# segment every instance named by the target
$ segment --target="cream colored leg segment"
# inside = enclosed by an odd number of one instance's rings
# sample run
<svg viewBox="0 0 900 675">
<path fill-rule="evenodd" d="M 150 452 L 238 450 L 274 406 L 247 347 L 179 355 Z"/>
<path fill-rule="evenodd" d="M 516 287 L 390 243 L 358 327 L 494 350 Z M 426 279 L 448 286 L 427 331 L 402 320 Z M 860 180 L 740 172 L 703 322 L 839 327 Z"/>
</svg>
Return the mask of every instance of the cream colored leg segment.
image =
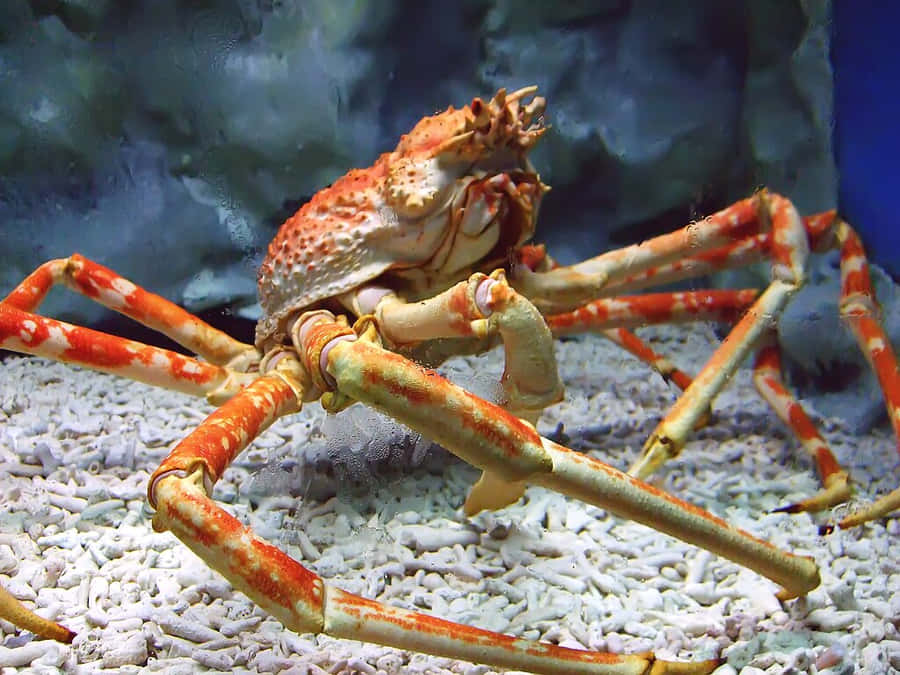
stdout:
<svg viewBox="0 0 900 675">
<path fill-rule="evenodd" d="M 900 509 L 900 488 L 896 488 L 891 492 L 883 496 L 871 503 L 861 508 L 842 519 L 839 524 L 841 528 L 850 528 L 880 518 L 885 517 L 894 512 Z"/>
<path fill-rule="evenodd" d="M 767 289 L 726 338 L 705 366 L 670 410 L 645 443 L 641 455 L 628 473 L 641 478 L 649 475 L 669 459 L 679 454 L 688 436 L 701 418 L 710 408 L 712 401 L 725 385 L 762 336 L 766 333 L 796 289 L 796 285 L 776 280 Z"/>
<path fill-rule="evenodd" d="M 359 341 L 336 343 L 327 354 L 328 369 L 340 392 L 376 408 L 438 442 L 468 462 L 503 477 L 506 481 L 526 481 L 546 486 L 597 505 L 727 557 L 769 577 L 783 586 L 787 595 L 801 595 L 818 585 L 818 572 L 812 560 L 791 555 L 731 526 L 700 508 L 680 500 L 604 464 L 539 437 L 534 428 L 497 406 L 478 398 L 437 375 L 393 353 Z"/>
<path fill-rule="evenodd" d="M 486 337 L 499 334 L 505 347 L 505 368 L 501 380 L 504 396 L 503 404 L 506 409 L 533 423 L 546 406 L 558 402 L 563 396 L 563 386 L 558 374 L 553 337 L 542 316 L 533 304 L 509 286 L 502 271 L 496 271 L 491 275 L 476 274 L 435 297 L 417 303 L 407 303 L 388 295 L 377 305 L 376 312 L 380 333 L 390 341 L 400 343 L 450 337 Z M 516 501 L 524 494 L 525 483 L 508 480 L 501 475 L 485 472 L 471 489 L 464 508 L 469 516 L 485 509 L 499 509 Z"/>
<path fill-rule="evenodd" d="M 533 477 L 533 482 L 607 509 L 619 516 L 641 523 L 737 562 L 780 584 L 783 588 L 781 597 L 786 598 L 804 595 L 820 583 L 818 568 L 811 558 L 792 555 L 778 549 L 772 545 L 730 525 L 723 520 L 702 509 L 648 485 L 593 458 L 571 450 L 546 439 L 541 439 L 553 462 L 553 472 Z"/>
<path fill-rule="evenodd" d="M 540 312 L 525 298 L 509 286 L 503 272 L 498 270 L 488 276 L 477 274 L 436 296 L 410 304 L 389 295 L 377 305 L 375 313 L 382 336 L 397 345 L 441 338 L 483 338 L 499 334 L 504 344 L 506 364 L 501 381 L 505 395 L 504 407 L 520 416 L 529 417 L 563 398 L 563 387 L 557 371 L 553 338 Z"/>
<path fill-rule="evenodd" d="M 671 457 L 676 456 L 682 449 L 688 434 L 748 354 L 758 343 L 763 335 L 773 327 L 788 300 L 805 283 L 805 268 L 809 253 L 809 245 L 804 225 L 792 204 L 782 197 L 761 192 L 748 205 L 759 211 L 760 220 L 771 221 L 771 241 L 770 246 L 772 283 L 734 328 L 644 445 L 641 456 L 629 472 L 640 477 L 646 476 Z M 718 213 L 720 224 L 741 222 L 737 214 L 722 221 L 721 215 L 731 209 Z"/>
<path fill-rule="evenodd" d="M 751 197 L 740 201 L 695 223 L 690 224 L 676 231 L 658 236 L 637 244 L 605 253 L 572 266 L 570 270 L 583 274 L 598 274 L 606 276 L 608 285 L 613 285 L 630 276 L 637 275 L 647 270 L 675 262 L 689 255 L 694 255 L 729 244 L 742 237 L 756 234 L 760 223 L 769 216 L 764 210 L 767 206 L 767 193 L 761 192 Z"/>
<path fill-rule="evenodd" d="M 620 655 L 571 649 L 509 636 L 455 623 L 397 607 L 387 606 L 326 585 L 325 608 L 325 632 L 331 636 L 391 645 L 399 648 L 508 668 L 549 675 L 646 675 L 650 673 L 708 673 L 716 664 L 712 662 L 682 663 L 668 663 L 655 660 L 651 654 Z"/>
<path fill-rule="evenodd" d="M 472 485 L 463 506 L 464 513 L 471 517 L 484 510 L 498 510 L 516 502 L 523 497 L 527 486 L 526 481 L 509 481 L 502 476 L 485 470 L 476 483 Z"/>
</svg>

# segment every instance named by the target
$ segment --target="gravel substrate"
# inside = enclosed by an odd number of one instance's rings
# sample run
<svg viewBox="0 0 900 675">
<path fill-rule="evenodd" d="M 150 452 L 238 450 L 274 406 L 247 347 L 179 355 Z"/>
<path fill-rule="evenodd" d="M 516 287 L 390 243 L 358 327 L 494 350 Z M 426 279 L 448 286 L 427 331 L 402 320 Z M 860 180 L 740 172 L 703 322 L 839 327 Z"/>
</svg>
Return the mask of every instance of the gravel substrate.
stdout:
<svg viewBox="0 0 900 675">
<path fill-rule="evenodd" d="M 900 668 L 900 519 L 895 518 L 822 537 L 816 527 L 849 507 L 819 516 L 772 514 L 770 510 L 813 493 L 819 487 L 809 461 L 755 392 L 745 369 L 717 400 L 712 426 L 700 431 L 657 484 L 792 552 L 814 556 L 821 567 L 823 584 L 804 599 L 779 604 L 774 584 L 734 564 L 578 501 L 535 487 L 515 506 L 467 520 L 459 509 L 477 472 L 399 428 L 352 409 L 329 421 L 317 404 L 273 426 L 217 483 L 215 495 L 233 513 L 335 585 L 386 603 L 414 608 L 461 622 L 569 646 L 619 652 L 652 650 L 669 659 L 726 658 L 718 673 L 887 673 Z M 305 674 L 448 673 L 487 675 L 491 668 L 320 636 L 293 634 L 252 604 L 168 533 L 154 533 L 143 499 L 147 478 L 169 449 L 212 409 L 203 402 L 120 379 L 29 358 L 9 357 L 0 367 L 0 584 L 44 615 L 59 620 L 78 634 L 72 646 L 40 642 L 0 621 L 0 673 L 256 672 Z M 542 433 L 624 469 L 677 393 L 658 376 L 601 338 L 559 342 L 560 367 L 567 385 L 566 401 L 547 410 L 538 426 Z M 823 420 L 824 433 L 856 482 L 859 503 L 893 487 L 900 478 L 896 445 L 887 428 L 852 436 L 839 420 Z M 717 340 L 708 327 L 652 330 L 655 346 L 693 373 Z M 502 371 L 502 356 L 494 352 L 478 359 L 459 359 L 445 369 L 454 378 L 481 389 Z"/>
</svg>

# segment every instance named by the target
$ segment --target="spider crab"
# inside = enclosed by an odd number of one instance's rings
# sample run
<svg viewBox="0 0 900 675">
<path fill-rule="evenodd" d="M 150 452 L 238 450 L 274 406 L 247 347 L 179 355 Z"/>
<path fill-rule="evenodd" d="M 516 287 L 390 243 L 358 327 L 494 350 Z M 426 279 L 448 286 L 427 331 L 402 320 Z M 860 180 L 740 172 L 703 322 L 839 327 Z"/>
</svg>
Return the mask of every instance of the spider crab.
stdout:
<svg viewBox="0 0 900 675">
<path fill-rule="evenodd" d="M 259 272 L 259 293 L 264 313 L 253 345 L 238 342 L 175 305 L 79 255 L 43 263 L 0 303 L 0 347 L 73 363 L 203 397 L 220 407 L 174 448 L 152 476 L 147 491 L 156 530 L 167 529 L 287 627 L 539 673 L 707 672 L 715 663 L 674 664 L 656 660 L 651 654 L 617 655 L 570 649 L 485 631 L 379 603 L 338 590 L 244 526 L 211 499 L 212 487 L 232 460 L 274 420 L 316 400 L 331 412 L 358 401 L 383 411 L 484 470 L 465 503 L 466 513 L 504 506 L 520 496 L 526 483 L 541 485 L 597 505 L 739 562 L 781 585 L 783 598 L 803 595 L 820 583 L 813 560 L 784 552 L 638 479 L 680 451 L 691 429 L 702 423 L 712 401 L 745 356 L 757 348 L 756 384 L 815 457 L 826 487 L 822 493 L 789 509 L 818 509 L 848 497 L 848 478 L 781 381 L 773 318 L 802 284 L 809 250 L 841 247 L 842 311 L 878 374 L 896 427 L 900 397 L 894 356 L 878 322 L 863 251 L 855 232 L 832 212 L 801 218 L 787 199 L 764 191 L 677 231 L 567 267 L 556 266 L 540 247 L 528 245 L 546 188 L 526 156 L 544 132 L 544 101 L 531 86 L 424 118 L 370 169 L 354 170 L 320 192 L 282 225 Z M 647 442 L 631 476 L 540 436 L 532 425 L 542 409 L 563 397 L 554 356 L 553 336 L 582 331 L 603 332 L 686 390 Z M 167 335 L 200 357 L 191 357 L 50 319 L 34 313 L 47 292 L 59 283 Z M 635 324 L 699 319 L 735 321 L 731 334 L 692 381 L 626 329 Z M 486 349 L 501 342 L 505 351 L 502 406 L 481 400 L 416 362 L 435 363 L 452 354 Z M 705 291 L 627 296 L 623 293 L 764 258 L 772 258 L 772 280 L 766 291 Z M 44 636 L 71 640 L 68 630 L 33 615 L 11 598 L 0 596 L 4 616 Z M 838 525 L 847 527 L 897 509 L 900 490 Z"/>
</svg>

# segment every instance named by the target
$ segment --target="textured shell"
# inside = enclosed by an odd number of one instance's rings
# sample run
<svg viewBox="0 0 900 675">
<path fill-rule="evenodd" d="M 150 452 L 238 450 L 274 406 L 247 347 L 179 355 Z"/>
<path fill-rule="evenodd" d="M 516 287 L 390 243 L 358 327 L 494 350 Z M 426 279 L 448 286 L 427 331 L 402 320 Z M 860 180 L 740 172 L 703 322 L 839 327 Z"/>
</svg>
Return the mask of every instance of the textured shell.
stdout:
<svg viewBox="0 0 900 675">
<path fill-rule="evenodd" d="M 258 291 L 264 314 L 257 327 L 257 346 L 274 338 L 279 341 L 286 317 L 358 287 L 396 268 L 406 269 L 422 266 L 429 260 L 445 235 L 454 198 L 469 183 L 464 174 L 478 161 L 502 148 L 524 155 L 544 128 L 530 124 L 534 110 L 544 108 L 542 99 L 526 114 L 518 109 L 518 98 L 508 100 L 502 90 L 489 104 L 475 98 L 471 106 L 448 110 L 420 120 L 410 133 L 402 137 L 395 151 L 381 155 L 370 169 L 354 169 L 317 194 L 283 224 L 269 246 L 267 256 L 259 270 Z M 477 124 L 485 129 L 476 133 Z"/>
<path fill-rule="evenodd" d="M 259 271 L 258 292 L 264 315 L 257 328 L 257 344 L 279 330 L 279 324 L 286 314 L 294 310 L 312 306 L 321 301 L 347 291 L 378 276 L 393 263 L 392 257 L 373 241 L 389 223 L 379 212 L 384 206 L 381 196 L 386 164 L 383 156 L 371 169 L 351 171 L 328 188 L 321 191 L 284 223 L 269 246 L 268 254 Z"/>
</svg>

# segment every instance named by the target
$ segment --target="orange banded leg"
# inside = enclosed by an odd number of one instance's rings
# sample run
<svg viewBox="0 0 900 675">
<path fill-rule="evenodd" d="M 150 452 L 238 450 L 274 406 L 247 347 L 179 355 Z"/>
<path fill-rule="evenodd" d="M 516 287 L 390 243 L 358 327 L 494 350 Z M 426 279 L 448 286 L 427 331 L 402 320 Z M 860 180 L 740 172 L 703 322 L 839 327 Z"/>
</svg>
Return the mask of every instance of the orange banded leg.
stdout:
<svg viewBox="0 0 900 675">
<path fill-rule="evenodd" d="M 605 294 L 617 292 L 634 292 L 642 289 L 705 276 L 724 270 L 747 266 L 765 259 L 769 253 L 770 233 L 761 233 L 698 253 L 692 253 L 671 262 L 624 277 L 608 285 Z"/>
<path fill-rule="evenodd" d="M 323 362 L 339 392 L 380 410 L 448 448 L 465 461 L 513 481 L 521 480 L 543 485 L 577 497 L 734 560 L 780 583 L 788 596 L 803 595 L 818 584 L 818 571 L 811 559 L 788 554 L 730 525 L 697 507 L 677 499 L 607 465 L 559 446 L 539 436 L 532 426 L 498 406 L 477 397 L 399 355 L 360 340 L 332 341 Z M 306 339 L 311 341 L 336 330 L 327 321 L 319 321 L 307 331 Z M 319 360 L 308 360 L 307 368 L 318 367 Z"/>
<path fill-rule="evenodd" d="M 637 326 L 655 323 L 673 323 L 691 321 L 711 321 L 734 323 L 759 295 L 756 289 L 733 290 L 712 290 L 649 294 L 596 300 L 572 311 L 546 317 L 547 322 L 555 336 L 587 332 L 599 332 L 652 367 L 668 381 L 672 381 L 683 391 L 692 383 L 689 375 L 678 369 L 667 359 L 653 350 L 625 326 Z M 708 423 L 709 413 L 708 409 L 696 422 L 694 428 L 700 428 Z"/>
<path fill-rule="evenodd" d="M 230 396 L 254 376 L 234 372 L 225 367 L 211 364 L 171 351 L 23 311 L 10 303 L 0 303 L 0 348 L 79 365 L 103 372 L 119 375 L 149 384 L 197 396 L 204 396 L 212 400 L 221 400 Z"/>
<path fill-rule="evenodd" d="M 164 298 L 143 289 L 112 271 L 78 254 L 74 254 L 68 258 L 52 260 L 41 265 L 16 287 L 2 302 L 28 312 L 35 312 L 51 288 L 56 285 L 63 285 L 170 338 L 187 349 L 216 364 L 229 365 L 239 370 L 246 370 L 249 365 L 258 361 L 258 353 L 254 347 L 234 339 Z"/>
<path fill-rule="evenodd" d="M 229 515 L 208 496 L 212 486 L 236 455 L 275 419 L 298 409 L 308 382 L 301 382 L 302 371 L 281 369 L 289 357 L 276 365 L 277 374 L 263 375 L 215 412 L 173 450 L 151 479 L 148 496 L 156 511 L 153 522 L 156 530 L 170 530 L 203 559 L 287 627 L 298 632 L 322 632 L 340 638 L 369 641 L 393 647 L 551 675 L 601 675 L 665 673 L 709 673 L 717 664 L 716 660 L 690 664 L 656 661 L 650 654 L 618 655 L 571 649 L 525 640 L 436 618 L 369 600 L 326 585 L 322 579 Z M 306 357 L 317 365 L 319 357 L 315 348 Z M 347 342 L 335 344 L 328 355 Z"/>
<path fill-rule="evenodd" d="M 777 195 L 761 192 L 682 229 L 627 248 L 609 252 L 569 267 L 554 267 L 534 272 L 543 256 L 543 250 L 534 246 L 529 252 L 538 262 L 523 256 L 522 266 L 527 268 L 513 279 L 514 285 L 549 313 L 560 312 L 559 306 L 568 300 L 571 307 L 576 307 L 598 296 L 618 296 L 643 289 L 707 275 L 720 271 L 748 265 L 772 257 L 772 233 L 761 226 L 770 219 L 766 214 L 759 215 L 769 199 L 784 200 Z M 811 250 L 819 251 L 828 248 L 837 212 L 831 210 L 801 218 Z"/>
<path fill-rule="evenodd" d="M 763 239 L 769 218 L 767 211 L 770 196 L 764 190 L 701 220 L 673 232 L 654 237 L 643 242 L 608 252 L 573 265 L 535 271 L 526 259 L 516 268 L 512 278 L 513 284 L 546 314 L 562 312 L 578 307 L 599 297 L 620 296 L 624 293 L 673 280 L 699 276 L 710 270 L 743 264 L 761 258 L 764 246 L 771 246 L 771 237 Z M 772 194 L 771 201 L 779 201 L 784 199 Z"/>
<path fill-rule="evenodd" d="M 170 351 L 33 314 L 53 286 L 63 284 L 109 307 L 132 317 L 215 360 L 250 364 L 255 358 L 247 358 L 252 347 L 237 342 L 162 298 L 145 292 L 112 272 L 76 254 L 68 259 L 50 261 L 40 266 L 13 290 L 0 304 L 0 348 L 45 357 L 131 378 L 143 382 L 215 400 L 224 399 L 236 392 L 250 377 Z M 32 612 L 5 590 L 0 587 L 0 616 L 42 637 L 70 643 L 75 633 Z"/>
<path fill-rule="evenodd" d="M 878 317 L 879 312 L 863 248 L 858 236 L 848 224 L 838 220 L 834 225 L 834 235 L 840 247 L 842 285 L 840 308 L 841 316 L 850 328 L 879 381 L 892 427 L 896 438 L 900 440 L 900 378 L 897 357 Z M 841 520 L 838 524 L 841 528 L 852 527 L 887 515 L 900 509 L 900 486 L 894 490 Z"/>
<path fill-rule="evenodd" d="M 792 204 L 783 197 L 761 193 L 754 199 L 761 211 L 759 219 L 771 221 L 772 282 L 735 326 L 704 367 L 653 432 L 643 447 L 641 455 L 629 471 L 633 476 L 646 477 L 668 460 L 680 453 L 690 432 L 710 407 L 713 400 L 727 383 L 744 359 L 755 347 L 771 327 L 791 297 L 805 281 L 805 265 L 808 254 L 808 242 L 804 225 Z"/>
<path fill-rule="evenodd" d="M 704 268 L 739 264 L 761 257 L 760 241 L 747 241 L 762 234 L 768 218 L 764 212 L 769 198 L 764 191 L 738 202 L 702 220 L 672 232 L 568 266 L 553 267 L 549 270 L 533 271 L 525 260 L 517 267 L 512 279 L 514 286 L 528 297 L 546 314 L 562 312 L 581 306 L 599 297 L 616 295 L 677 279 L 698 276 L 704 273 Z"/>
<path fill-rule="evenodd" d="M 720 248 L 759 234 L 766 228 L 760 226 L 767 221 L 766 204 L 770 197 L 764 190 L 751 197 L 740 201 L 697 222 L 693 223 L 673 232 L 654 237 L 643 242 L 605 253 L 565 269 L 577 274 L 601 275 L 606 279 L 606 288 L 621 286 L 624 280 L 644 273 L 655 276 L 655 270 L 702 253 Z M 775 195 L 770 195 L 774 198 L 783 199 Z"/>
<path fill-rule="evenodd" d="M 489 338 L 498 334 L 504 344 L 505 366 L 500 382 L 503 392 L 503 406 L 518 416 L 536 422 L 544 408 L 563 399 L 563 386 L 558 373 L 553 337 L 538 309 L 527 299 L 508 285 L 504 272 L 499 269 L 490 275 L 476 274 L 434 297 L 413 303 L 406 303 L 389 294 L 375 304 L 374 313 L 378 321 L 379 334 L 395 344 L 450 337 L 461 338 Z M 508 481 L 491 472 L 484 472 L 469 493 L 464 510 L 471 515 L 483 509 L 497 509 L 515 502 L 524 494 L 525 484 L 519 481 Z M 354 309 L 365 310 L 357 304 Z"/>
<path fill-rule="evenodd" d="M 555 337 L 591 331 L 596 332 L 621 327 L 631 327 L 661 323 L 677 323 L 693 321 L 709 321 L 733 323 L 749 308 L 760 294 L 756 289 L 738 290 L 711 290 L 659 293 L 598 299 L 572 311 L 548 316 L 546 320 Z"/>
<path fill-rule="evenodd" d="M 824 488 L 819 493 L 798 502 L 775 510 L 792 513 L 806 511 L 819 511 L 847 501 L 852 493 L 847 472 L 842 469 L 834 455 L 802 407 L 786 388 L 783 382 L 779 349 L 774 340 L 774 335 L 769 335 L 767 342 L 758 352 L 754 367 L 754 385 L 782 421 L 789 426 L 816 465 Z"/>
<path fill-rule="evenodd" d="M 709 275 L 719 271 L 745 266 L 764 260 L 770 256 L 772 236 L 770 232 L 764 232 L 697 253 L 684 256 L 665 264 L 655 266 L 613 281 L 605 287 L 605 295 L 609 295 L 611 291 L 621 290 L 631 292 L 652 286 L 656 286 Z M 835 209 L 824 212 L 802 217 L 811 250 L 817 251 L 824 249 L 837 215 Z"/>
<path fill-rule="evenodd" d="M 389 342 L 398 345 L 443 338 L 487 338 L 498 334 L 503 341 L 505 353 L 505 368 L 501 379 L 507 408 L 524 417 L 537 416 L 546 407 L 561 400 L 564 390 L 558 374 L 553 338 L 542 316 L 531 302 L 513 289 L 507 282 L 503 271 L 497 270 L 489 276 L 478 273 L 431 298 L 408 303 L 391 294 L 383 297 L 369 307 L 352 305 L 359 315 L 372 313 L 377 317 L 379 334 Z"/>
<path fill-rule="evenodd" d="M 683 391 L 691 384 L 691 377 L 686 373 L 675 366 L 669 359 L 652 349 L 649 345 L 633 332 L 625 328 L 602 330 L 602 335 L 618 345 L 651 367 L 662 376 L 666 382 L 672 382 Z"/>
<path fill-rule="evenodd" d="M 773 252 L 783 257 L 783 243 L 773 240 L 772 232 L 763 230 L 770 217 L 763 210 L 769 200 L 784 201 L 783 197 L 763 191 L 674 232 L 656 237 L 642 243 L 606 253 L 571 266 L 555 266 L 551 261 L 546 269 L 540 267 L 545 257 L 541 247 L 531 247 L 522 259 L 521 274 L 514 275 L 513 284 L 548 314 L 565 311 L 561 306 L 577 307 L 599 296 L 612 297 L 647 288 L 707 275 L 727 269 L 741 267 L 773 257 Z M 819 252 L 829 247 L 837 211 L 832 210 L 801 218 L 807 236 L 809 248 Z"/>
<path fill-rule="evenodd" d="M 692 380 L 689 375 L 675 366 L 669 359 L 653 350 L 650 346 L 634 333 L 626 328 L 603 330 L 602 335 L 614 342 L 637 358 L 650 366 L 661 375 L 666 382 L 672 381 L 681 391 L 686 390 Z M 696 422 L 694 429 L 698 430 L 710 423 L 711 411 L 707 410 Z"/>
<path fill-rule="evenodd" d="M 59 624 L 39 616 L 27 608 L 16 598 L 5 589 L 0 586 L 0 618 L 9 621 L 19 628 L 29 631 L 42 638 L 70 644 L 76 634 Z"/>
<path fill-rule="evenodd" d="M 771 245 L 772 237 L 770 232 L 763 232 L 697 253 L 693 253 L 660 265 L 615 280 L 606 287 L 607 292 L 621 289 L 631 292 L 652 286 L 656 286 L 709 275 L 724 270 L 742 267 L 765 260 L 771 255 Z M 806 230 L 810 249 L 819 251 L 836 216 L 836 211 L 832 210 L 825 212 L 801 217 Z"/>
<path fill-rule="evenodd" d="M 172 531 L 197 554 L 264 609 L 280 620 L 288 629 L 301 633 L 322 633 L 339 638 L 365 641 L 408 650 L 549 675 L 601 675 L 665 673 L 709 673 L 719 664 L 715 661 L 687 664 L 657 662 L 650 654 L 619 655 L 577 650 L 522 639 L 460 624 L 370 600 L 325 584 L 321 578 L 281 551 L 263 540 L 208 498 L 199 485 L 200 479 L 184 478 L 164 478 L 155 491 L 163 508 L 154 519 L 155 527 Z"/>
</svg>

